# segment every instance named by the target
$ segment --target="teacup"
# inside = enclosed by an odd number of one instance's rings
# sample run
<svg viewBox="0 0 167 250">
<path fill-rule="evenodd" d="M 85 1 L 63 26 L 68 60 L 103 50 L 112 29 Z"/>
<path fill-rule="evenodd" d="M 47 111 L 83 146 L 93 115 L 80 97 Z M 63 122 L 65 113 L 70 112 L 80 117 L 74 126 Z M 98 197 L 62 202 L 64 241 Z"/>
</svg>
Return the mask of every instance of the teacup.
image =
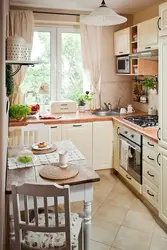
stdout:
<svg viewBox="0 0 167 250">
<path fill-rule="evenodd" d="M 68 151 L 64 150 L 62 150 L 58 152 L 59 156 L 59 163 L 61 168 L 66 168 L 68 165 Z"/>
</svg>

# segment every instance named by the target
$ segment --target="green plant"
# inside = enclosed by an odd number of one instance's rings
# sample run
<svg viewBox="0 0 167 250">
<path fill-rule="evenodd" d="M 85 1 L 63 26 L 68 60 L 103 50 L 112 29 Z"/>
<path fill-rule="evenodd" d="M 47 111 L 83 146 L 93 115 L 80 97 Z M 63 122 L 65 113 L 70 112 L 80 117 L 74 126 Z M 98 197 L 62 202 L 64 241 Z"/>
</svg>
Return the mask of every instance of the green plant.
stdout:
<svg viewBox="0 0 167 250">
<path fill-rule="evenodd" d="M 8 64 L 6 66 L 6 93 L 9 98 L 13 93 L 14 91 L 14 80 L 12 74 L 12 66 Z"/>
<path fill-rule="evenodd" d="M 155 87 L 154 78 L 150 78 L 149 80 L 149 78 L 145 78 L 143 82 L 141 83 L 144 87 L 144 88 L 148 90 L 149 89 L 155 89 Z"/>
<path fill-rule="evenodd" d="M 78 101 L 78 106 L 85 106 L 86 102 L 83 98 L 79 98 Z"/>
<path fill-rule="evenodd" d="M 15 119 L 19 119 L 24 117 L 25 118 L 29 113 L 29 107 L 25 105 L 19 104 L 13 104 L 9 109 L 9 117 Z"/>
<path fill-rule="evenodd" d="M 86 93 L 80 94 L 79 93 L 78 98 L 81 99 L 85 100 L 85 103 L 87 101 L 91 101 L 93 98 L 93 94 L 88 91 L 84 92 Z"/>
</svg>

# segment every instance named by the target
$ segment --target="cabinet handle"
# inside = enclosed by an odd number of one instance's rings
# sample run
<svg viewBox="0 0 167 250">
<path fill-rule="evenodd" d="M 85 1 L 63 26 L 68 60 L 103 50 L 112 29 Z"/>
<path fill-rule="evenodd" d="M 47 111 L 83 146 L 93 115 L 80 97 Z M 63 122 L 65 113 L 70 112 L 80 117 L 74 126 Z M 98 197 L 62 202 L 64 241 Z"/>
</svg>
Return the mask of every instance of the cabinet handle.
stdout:
<svg viewBox="0 0 167 250">
<path fill-rule="evenodd" d="M 161 19 L 161 17 L 159 17 L 157 23 L 158 29 L 161 31 L 160 23 Z"/>
<path fill-rule="evenodd" d="M 157 157 L 157 162 L 160 167 L 161 165 L 159 161 L 159 158 L 161 154 L 159 153 Z"/>
<path fill-rule="evenodd" d="M 147 158 L 152 161 L 153 161 L 155 160 L 148 155 Z"/>
<path fill-rule="evenodd" d="M 119 52 L 119 54 L 122 54 L 124 52 Z"/>
<path fill-rule="evenodd" d="M 53 126 L 50 128 L 57 128 L 57 126 Z"/>
<path fill-rule="evenodd" d="M 161 139 L 159 135 L 159 133 L 161 129 L 160 127 L 157 132 L 157 136 L 158 140 L 162 140 Z"/>
<path fill-rule="evenodd" d="M 82 127 L 81 123 L 80 125 L 73 125 L 73 127 Z"/>
<path fill-rule="evenodd" d="M 154 195 L 149 192 L 151 191 L 147 190 L 147 194 L 151 196 L 152 197 L 154 197 Z"/>
<path fill-rule="evenodd" d="M 148 145 L 152 147 L 154 147 L 154 144 L 152 144 L 149 142 L 147 142 Z"/>
<path fill-rule="evenodd" d="M 134 138 L 136 136 L 132 134 L 131 137 L 132 138 Z"/>
<path fill-rule="evenodd" d="M 156 177 L 154 175 L 150 174 L 149 170 L 148 172 L 147 170 L 147 174 L 152 177 Z"/>
<path fill-rule="evenodd" d="M 145 49 L 151 49 L 151 47 L 145 47 Z"/>
<path fill-rule="evenodd" d="M 120 127 L 118 127 L 117 130 L 117 134 L 119 137 L 120 133 Z"/>
<path fill-rule="evenodd" d="M 130 180 L 131 180 L 131 176 L 130 178 L 127 174 L 126 177 Z"/>
</svg>

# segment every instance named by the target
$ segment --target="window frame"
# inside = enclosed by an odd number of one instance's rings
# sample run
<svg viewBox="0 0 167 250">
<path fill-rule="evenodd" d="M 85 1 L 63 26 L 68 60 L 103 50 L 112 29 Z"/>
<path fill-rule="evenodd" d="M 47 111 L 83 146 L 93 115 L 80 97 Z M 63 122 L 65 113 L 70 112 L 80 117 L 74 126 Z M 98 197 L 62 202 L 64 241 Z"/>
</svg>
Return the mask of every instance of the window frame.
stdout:
<svg viewBox="0 0 167 250">
<path fill-rule="evenodd" d="M 62 50 L 61 35 L 63 33 L 80 33 L 80 29 L 79 28 L 75 28 L 71 26 L 62 26 L 64 27 L 56 26 L 42 26 L 44 27 L 39 26 L 35 26 L 33 31 L 36 32 L 50 32 L 50 95 L 51 101 L 58 101 L 62 100 L 61 93 L 61 87 L 62 79 L 61 74 L 62 70 L 61 63 L 61 54 Z"/>
</svg>

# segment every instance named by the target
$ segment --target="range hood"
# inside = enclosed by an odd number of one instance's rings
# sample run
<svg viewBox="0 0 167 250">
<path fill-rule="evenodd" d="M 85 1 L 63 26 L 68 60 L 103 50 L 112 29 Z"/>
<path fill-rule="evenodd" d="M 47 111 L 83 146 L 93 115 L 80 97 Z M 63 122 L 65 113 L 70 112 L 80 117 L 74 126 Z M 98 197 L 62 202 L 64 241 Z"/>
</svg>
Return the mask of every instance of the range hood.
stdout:
<svg viewBox="0 0 167 250">
<path fill-rule="evenodd" d="M 130 54 L 129 57 L 134 58 L 140 58 L 152 60 L 158 60 L 158 50 L 149 50 L 151 51 L 147 51 L 139 52 L 134 54 Z"/>
</svg>

